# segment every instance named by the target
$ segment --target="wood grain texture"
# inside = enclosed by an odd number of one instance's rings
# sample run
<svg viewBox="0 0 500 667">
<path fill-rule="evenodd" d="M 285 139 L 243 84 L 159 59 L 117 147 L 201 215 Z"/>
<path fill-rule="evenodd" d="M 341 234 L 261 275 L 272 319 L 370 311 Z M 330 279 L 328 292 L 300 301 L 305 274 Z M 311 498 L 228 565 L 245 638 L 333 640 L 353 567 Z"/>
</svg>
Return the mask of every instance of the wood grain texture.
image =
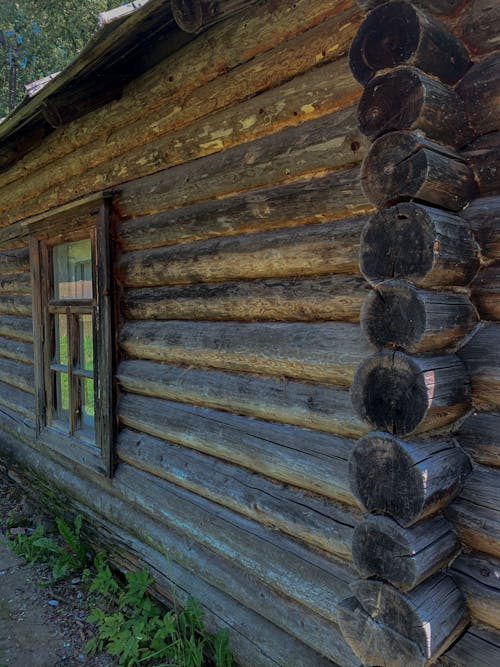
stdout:
<svg viewBox="0 0 500 667">
<path fill-rule="evenodd" d="M 500 633 L 495 632 L 493 629 L 483 627 L 477 624 L 473 624 L 440 659 L 438 664 L 447 667 L 466 667 L 473 664 L 477 667 L 496 667 L 500 657 Z"/>
<path fill-rule="evenodd" d="M 460 587 L 465 596 L 472 618 L 476 621 L 500 630 L 500 560 L 474 552 L 461 554 L 453 563 L 449 572 Z"/>
<path fill-rule="evenodd" d="M 22 248 L 6 250 L 0 252 L 0 274 L 13 274 L 26 273 L 29 269 L 29 250 L 26 246 Z"/>
<path fill-rule="evenodd" d="M 470 376 L 472 399 L 473 403 L 484 408 L 497 409 L 500 405 L 500 324 L 492 323 L 480 327 L 465 345 L 457 352 L 465 365 Z"/>
<path fill-rule="evenodd" d="M 455 31 L 471 52 L 478 55 L 487 54 L 497 51 L 500 47 L 500 38 L 498 32 L 498 26 L 500 19 L 500 9 L 498 3 L 493 0 L 471 0 L 468 4 L 463 12 L 459 15 L 457 23 L 455 27 Z"/>
<path fill-rule="evenodd" d="M 123 393 L 118 406 L 119 417 L 122 425 L 172 442 L 239 465 L 266 476 L 350 505 L 359 506 L 349 487 L 348 465 L 347 460 L 354 441 L 318 431 L 244 417 L 229 412 L 186 405 L 180 403 Z"/>
<path fill-rule="evenodd" d="M 2 315 L 0 318 L 0 335 L 9 338 L 13 340 L 17 340 L 29 343 L 33 341 L 33 326 L 31 318 L 6 315 Z"/>
<path fill-rule="evenodd" d="M 117 377 L 122 387 L 133 392 L 156 397 L 161 397 L 196 405 L 232 411 L 254 417 L 267 419 L 313 429 L 317 428 L 340 436 L 357 437 L 367 430 L 353 412 L 347 390 L 339 387 L 320 383 L 312 383 L 268 376 L 198 370 L 152 362 L 128 360 L 120 364 Z"/>
<path fill-rule="evenodd" d="M 457 86 L 456 90 L 464 101 L 465 109 L 470 125 L 478 137 L 489 132 L 496 132 L 500 130 L 500 54 L 495 54 L 481 62 L 473 65 Z"/>
<path fill-rule="evenodd" d="M 252 4 L 255 4 L 256 0 L 219 0 L 215 3 L 214 0 L 171 0 L 172 12 L 175 19 L 180 28 L 186 32 L 191 33 L 196 33 L 220 21 L 225 20 L 235 14 Z"/>
<path fill-rule="evenodd" d="M 500 467 L 500 414 L 480 413 L 475 412 L 462 423 L 456 435 L 460 444 L 469 455 L 477 462 L 489 466 Z"/>
<path fill-rule="evenodd" d="M 483 320 L 496 321 L 500 321 L 500 261 L 481 270 L 475 279 L 471 284 L 471 298 Z"/>
<path fill-rule="evenodd" d="M 130 357 L 181 364 L 279 376 L 319 382 L 327 382 L 349 388 L 358 364 L 369 355 L 371 350 L 364 340 L 360 326 L 348 323 L 248 323 L 228 322 L 139 321 L 124 323 L 120 335 L 120 348 Z"/>
<path fill-rule="evenodd" d="M 461 217 L 465 219 L 470 226 L 479 245 L 481 256 L 485 263 L 490 263 L 496 260 L 500 260 L 500 196 L 494 196 L 484 197 L 476 199 L 460 213 Z"/>
<path fill-rule="evenodd" d="M 14 360 L 20 361 L 26 364 L 33 364 L 33 347 L 32 343 L 4 337 L 0 335 L 0 356 Z M 0 325 L 0 332 L 1 330 L 1 323 Z"/>
<path fill-rule="evenodd" d="M 4 377 L 1 375 L 0 386 L 0 405 L 13 411 L 25 417 L 33 419 L 35 414 L 35 401 L 32 393 L 33 389 L 31 386 L 31 391 L 12 385 L 14 384 L 4 382 Z"/>
<path fill-rule="evenodd" d="M 500 190 L 500 132 L 492 132 L 480 137 L 466 147 L 462 154 L 471 168 L 478 186 L 481 196 L 485 197 L 497 195 Z"/>
</svg>

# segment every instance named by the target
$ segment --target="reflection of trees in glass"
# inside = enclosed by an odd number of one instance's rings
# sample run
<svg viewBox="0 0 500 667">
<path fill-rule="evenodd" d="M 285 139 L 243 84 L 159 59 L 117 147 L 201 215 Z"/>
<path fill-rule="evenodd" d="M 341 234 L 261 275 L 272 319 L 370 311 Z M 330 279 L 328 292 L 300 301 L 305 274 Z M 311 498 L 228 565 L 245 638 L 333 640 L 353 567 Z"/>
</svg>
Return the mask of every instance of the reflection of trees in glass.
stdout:
<svg viewBox="0 0 500 667">
<path fill-rule="evenodd" d="M 0 3 L 0 117 L 7 115 L 24 96 L 24 85 L 63 69 L 83 48 L 98 27 L 98 13 L 126 3 L 118 0 L 5 0 Z"/>
</svg>

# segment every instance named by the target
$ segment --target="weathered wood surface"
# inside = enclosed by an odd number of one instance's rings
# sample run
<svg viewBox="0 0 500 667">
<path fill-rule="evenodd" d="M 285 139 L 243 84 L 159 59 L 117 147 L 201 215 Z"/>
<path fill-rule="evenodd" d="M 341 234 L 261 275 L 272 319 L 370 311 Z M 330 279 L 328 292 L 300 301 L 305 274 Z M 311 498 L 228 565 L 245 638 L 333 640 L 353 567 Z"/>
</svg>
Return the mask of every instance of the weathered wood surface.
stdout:
<svg viewBox="0 0 500 667">
<path fill-rule="evenodd" d="M 486 556 L 475 552 L 461 555 L 454 561 L 450 570 L 451 575 L 460 587 L 465 596 L 471 615 L 475 620 L 500 630 L 500 560 Z"/>
<path fill-rule="evenodd" d="M 354 75 L 362 84 L 366 84 L 377 71 L 405 64 L 412 65 L 439 78 L 445 83 L 454 84 L 462 77 L 469 65 L 469 58 L 466 49 L 445 25 L 405 1 L 395 0 L 377 7 L 367 15 L 360 27 L 352 43 L 350 51 L 350 64 Z"/>
<path fill-rule="evenodd" d="M 351 406 L 348 390 L 323 383 L 311 383 L 278 377 L 223 372 L 214 370 L 200 370 L 151 362 L 130 360 L 120 363 L 117 376 L 121 386 L 132 392 L 157 397 L 165 398 L 200 406 L 228 410 L 253 417 L 278 421 L 308 428 L 316 428 L 341 436 L 356 437 L 368 430 L 357 418 Z"/>
<path fill-rule="evenodd" d="M 466 119 L 463 101 L 454 90 L 416 68 L 402 66 L 387 73 L 373 78 L 366 87 L 358 105 L 358 118 L 361 131 L 373 140 L 385 133 L 397 130 L 417 130 L 422 132 L 429 138 L 450 146 L 458 148 L 468 143 L 472 134 Z"/>
<path fill-rule="evenodd" d="M 19 388 L 10 384 L 5 384 L 3 375 L 1 376 L 0 385 L 0 404 L 5 407 L 15 411 L 15 412 L 27 417 L 33 419 L 35 414 L 35 403 L 33 395 L 27 390 L 23 388 Z M 31 387 L 31 393 L 33 390 Z"/>
<path fill-rule="evenodd" d="M 0 316 L 0 335 L 15 340 L 23 341 L 28 343 L 33 341 L 33 326 L 31 318 L 5 315 Z"/>
<path fill-rule="evenodd" d="M 23 391 L 30 393 L 34 393 L 34 375 L 32 363 L 24 363 L 16 360 L 0 357 L 0 380 Z"/>
<path fill-rule="evenodd" d="M 458 217 L 440 210 L 412 203 L 401 203 L 396 206 L 376 212 L 369 220 L 363 229 L 360 244 L 360 268 L 366 279 L 374 285 L 388 279 L 399 279 L 408 280 L 424 287 L 456 285 L 464 285 L 470 282 L 479 269 L 479 259 L 474 240 L 468 225 Z"/>
<path fill-rule="evenodd" d="M 459 211 L 477 195 L 477 187 L 471 170 L 460 156 L 451 149 L 427 139 L 419 134 L 403 131 L 397 131 L 383 135 L 375 141 L 363 162 L 361 172 L 362 185 L 368 199 L 378 207 L 410 199 L 415 199 L 455 211 Z"/>
<path fill-rule="evenodd" d="M 439 355 L 424 357 L 410 356 L 398 351 L 382 350 L 363 362 L 356 373 L 351 390 L 351 395 L 354 408 L 359 417 L 377 429 L 386 430 L 396 435 L 404 435 L 417 430 L 422 431 L 440 427 L 451 423 L 468 409 L 470 402 L 470 389 L 468 376 L 465 366 L 455 354 Z"/>
<path fill-rule="evenodd" d="M 474 65 L 461 80 L 456 89 L 464 101 L 466 113 L 472 128 L 478 136 L 491 132 L 496 132 L 500 130 L 500 53 L 490 57 L 483 61 Z"/>
<path fill-rule="evenodd" d="M 33 343 L 22 341 L 4 337 L 1 334 L 1 322 L 0 324 L 0 357 L 2 357 L 20 361 L 26 364 L 33 364 Z"/>
<path fill-rule="evenodd" d="M 454 29 L 457 34 L 473 54 L 486 54 L 494 52 L 500 48 L 500 40 L 498 28 L 500 20 L 500 8 L 496 0 L 471 0 L 467 7 L 459 16 Z"/>
<path fill-rule="evenodd" d="M 385 281 L 368 294 L 361 311 L 361 327 L 370 342 L 378 348 L 396 346 L 410 352 L 424 352 L 440 350 L 456 345 L 471 331 L 477 322 L 478 317 L 475 308 L 466 296 L 449 292 L 423 290 L 401 281 Z"/>
<path fill-rule="evenodd" d="M 334 273 L 357 273 L 359 246 L 359 234 L 366 220 L 364 215 L 330 223 L 307 225 L 298 228 L 274 230 L 257 234 L 249 234 L 198 241 L 191 244 L 181 244 L 148 250 L 138 250 L 122 255 L 117 266 L 121 283 L 127 287 L 135 287 L 206 282 L 221 282 L 230 280 L 311 276 Z"/>
<path fill-rule="evenodd" d="M 121 221 L 117 231 L 120 246 L 123 251 L 137 250 L 216 237 L 288 227 L 296 227 L 302 224 L 334 220 L 346 214 L 342 204 L 343 199 L 342 188 L 347 185 L 337 171 L 326 175 L 316 176 L 279 186 L 272 186 L 229 196 L 222 199 L 208 200 L 175 209 L 171 209 L 154 214 Z M 353 172 L 349 172 L 351 178 L 355 177 Z"/>
<path fill-rule="evenodd" d="M 469 622 L 465 601 L 460 590 L 449 576 L 436 574 L 412 591 L 404 594 L 385 583 L 374 581 L 357 581 L 350 585 L 355 597 L 339 608 L 339 619 L 341 630 L 355 652 L 366 665 L 384 665 L 388 667 L 421 666 L 431 663 L 459 637 Z"/>
<path fill-rule="evenodd" d="M 386 433 L 372 432 L 357 442 L 349 457 L 349 469 L 350 485 L 352 492 L 369 512 L 389 514 L 404 526 L 410 525 L 436 512 L 446 506 L 460 491 L 467 476 L 471 470 L 471 464 L 465 452 L 451 440 L 402 441 Z"/>
<path fill-rule="evenodd" d="M 438 515 L 418 523 L 410 528 L 403 528 L 393 520 L 382 516 L 369 516 L 356 525 L 352 539 L 352 554 L 353 562 L 360 576 L 364 578 L 374 577 L 385 580 L 403 591 L 411 590 L 442 568 L 447 566 L 460 549 L 460 543 L 450 524 L 442 516 Z"/>
<path fill-rule="evenodd" d="M 500 634 L 491 629 L 482 627 L 478 625 L 473 624 L 443 656 L 439 660 L 438 664 L 447 667 L 466 667 L 473 665 L 476 667 L 497 667 L 500 659 Z"/>
<path fill-rule="evenodd" d="M 340 274 L 323 276 L 316 278 L 290 278 L 202 284 L 146 288 L 133 288 L 123 291 L 121 305 L 126 319 L 149 320 L 178 320 L 305 321 L 326 320 L 358 322 L 360 309 L 369 287 L 361 276 Z"/>
<path fill-rule="evenodd" d="M 279 376 L 349 386 L 359 363 L 369 355 L 371 350 L 366 342 L 358 325 L 347 323 L 280 323 L 196 322 L 170 321 L 166 323 L 159 321 L 125 322 L 120 333 L 120 348 L 130 357 L 173 363 Z"/>
<path fill-rule="evenodd" d="M 480 192 L 482 197 L 497 195 L 500 190 L 500 132 L 493 132 L 480 137 L 470 144 L 462 154 L 467 161 L 472 170 Z"/>
<path fill-rule="evenodd" d="M 457 530 L 462 541 L 467 547 L 500 558 L 500 471 L 491 468 L 477 467 L 468 477 L 460 494 L 449 506 L 444 508 L 444 513 Z"/>
<path fill-rule="evenodd" d="M 489 466 L 500 467 L 500 414 L 474 413 L 462 423 L 456 435 L 460 444 L 464 449 L 476 462 Z"/>
<path fill-rule="evenodd" d="M 496 409 L 500 408 L 500 324 L 493 323 L 482 326 L 458 352 L 465 365 L 470 376 L 472 397 L 473 403 L 478 406 Z"/>
<path fill-rule="evenodd" d="M 12 249 L 0 252 L 0 274 L 10 274 L 25 273 L 29 271 L 29 249 L 26 247 L 18 249 Z"/>
<path fill-rule="evenodd" d="M 348 456 L 353 444 L 352 440 L 309 429 L 248 418 L 232 413 L 186 405 L 169 401 L 123 393 L 120 398 L 118 409 L 121 425 L 237 464 L 266 476 L 350 505 L 358 504 L 349 487 Z"/>
<path fill-rule="evenodd" d="M 490 263 L 496 260 L 500 260 L 500 195 L 476 199 L 467 207 L 460 214 L 469 224 L 480 247 L 480 251 L 484 262 Z"/>
<path fill-rule="evenodd" d="M 486 268 L 482 269 L 471 285 L 471 297 L 480 315 L 483 320 L 500 321 L 500 262 Z"/>
<path fill-rule="evenodd" d="M 176 22 L 183 31 L 190 33 L 196 33 L 218 22 L 226 19 L 250 5 L 255 4 L 256 0 L 171 0 L 172 13 Z"/>
<path fill-rule="evenodd" d="M 120 460 L 151 474 L 168 480 L 201 496 L 214 501 L 260 523 L 276 529 L 346 560 L 351 560 L 353 530 L 362 516 L 357 510 L 324 498 L 319 498 L 299 489 L 275 482 L 235 465 L 219 460 L 196 451 L 175 445 L 166 441 L 126 429 L 121 432 L 118 440 L 117 455 Z"/>
<path fill-rule="evenodd" d="M 32 299 L 31 295 L 21 294 L 23 295 L 5 294 L 0 294 L 0 314 L 3 316 L 15 316 L 31 318 L 32 312 Z"/>
<path fill-rule="evenodd" d="M 462 6 L 467 4 L 470 0 L 414 0 L 413 5 L 418 8 L 436 15 L 451 16 L 455 14 L 460 10 Z M 388 0 L 356 0 L 358 6 L 367 11 L 371 10 Z"/>
<path fill-rule="evenodd" d="M 19 274 L 5 275 L 0 275 L 0 296 L 7 293 L 24 294 L 31 294 L 31 283 L 30 272 Z"/>
</svg>

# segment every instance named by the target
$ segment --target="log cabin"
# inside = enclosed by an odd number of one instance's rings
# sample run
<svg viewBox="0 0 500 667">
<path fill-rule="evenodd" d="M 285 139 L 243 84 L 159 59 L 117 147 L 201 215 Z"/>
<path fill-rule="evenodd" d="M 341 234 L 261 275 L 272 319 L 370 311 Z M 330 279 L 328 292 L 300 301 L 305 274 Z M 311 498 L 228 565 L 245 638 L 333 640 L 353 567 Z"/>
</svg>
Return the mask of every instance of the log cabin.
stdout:
<svg viewBox="0 0 500 667">
<path fill-rule="evenodd" d="M 54 514 L 83 515 L 89 540 L 105 546 L 118 568 L 147 567 L 154 575 L 156 596 L 181 604 L 191 595 L 201 602 L 208 629 L 228 628 L 236 662 L 245 667 L 427 667 L 499 667 L 500 655 L 500 4 L 491 0 L 245 0 L 141 0 L 100 15 L 100 32 L 64 71 L 38 85 L 0 126 L 0 468 Z"/>
</svg>

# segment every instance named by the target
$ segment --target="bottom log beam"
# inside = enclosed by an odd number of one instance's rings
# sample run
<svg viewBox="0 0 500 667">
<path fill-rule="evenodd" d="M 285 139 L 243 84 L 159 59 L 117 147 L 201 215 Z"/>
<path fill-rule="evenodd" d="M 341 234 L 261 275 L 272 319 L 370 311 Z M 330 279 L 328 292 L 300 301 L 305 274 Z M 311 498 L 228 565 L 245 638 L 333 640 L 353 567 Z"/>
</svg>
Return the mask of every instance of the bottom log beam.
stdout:
<svg viewBox="0 0 500 667">
<path fill-rule="evenodd" d="M 480 627 L 476 625 L 472 625 L 448 651 L 442 656 L 437 664 L 444 667 L 497 667 L 500 663 L 500 634 L 489 628 Z"/>
</svg>

